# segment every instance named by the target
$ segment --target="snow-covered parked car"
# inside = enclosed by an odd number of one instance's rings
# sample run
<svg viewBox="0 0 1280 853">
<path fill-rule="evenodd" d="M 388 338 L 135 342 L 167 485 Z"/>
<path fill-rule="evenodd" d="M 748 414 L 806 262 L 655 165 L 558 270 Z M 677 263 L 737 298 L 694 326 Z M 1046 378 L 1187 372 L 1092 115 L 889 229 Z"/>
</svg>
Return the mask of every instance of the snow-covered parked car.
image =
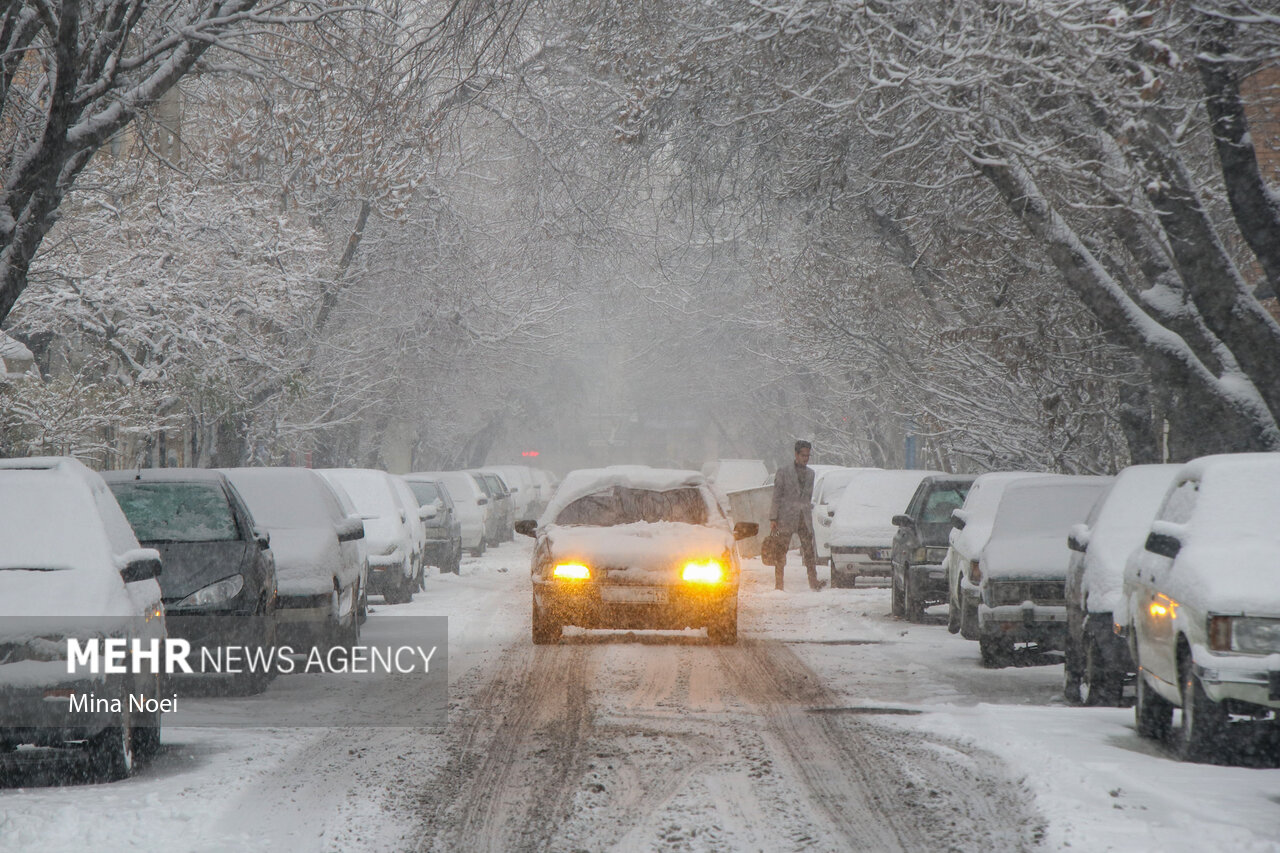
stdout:
<svg viewBox="0 0 1280 853">
<path fill-rule="evenodd" d="M 978 636 L 984 666 L 1005 666 L 1016 643 L 1032 643 L 1043 650 L 1064 648 L 1066 637 L 1066 573 L 1070 555 L 1066 540 L 1069 529 L 1085 519 L 1098 498 L 1110 485 L 1113 478 L 1096 476 L 1053 476 L 1018 480 L 1007 484 L 992 522 L 991 533 L 979 561 L 977 577 L 979 595 Z"/>
<path fill-rule="evenodd" d="M 419 543 L 412 528 L 418 524 L 416 499 L 412 514 L 398 494 L 390 474 L 374 469 L 335 468 L 318 470 L 319 474 L 327 480 L 340 484 L 352 501 L 363 522 L 368 564 L 368 594 L 381 595 L 387 604 L 398 604 L 411 601 L 418 584 L 421 557 Z"/>
<path fill-rule="evenodd" d="M 539 503 L 536 485 L 531 469 L 521 465 L 496 465 L 486 467 L 483 471 L 496 473 L 507 485 L 510 492 L 513 511 L 513 521 L 526 520 L 536 520 L 543 507 Z"/>
<path fill-rule="evenodd" d="M 25 743 L 56 747 L 82 740 L 95 776 L 112 780 L 132 775 L 135 759 L 155 751 L 160 745 L 159 674 L 151 672 L 94 673 L 78 666 L 68 673 L 68 639 L 87 645 L 94 640 L 139 641 L 144 647 L 166 639 L 160 584 L 161 560 L 155 549 L 141 548 L 128 522 L 102 477 L 72 458 L 42 457 L 0 460 L 0 754 Z M 76 707 L 90 697 L 102 701 Z"/>
<path fill-rule="evenodd" d="M 1180 725 L 1173 742 L 1180 757 L 1187 761 L 1211 757 L 1233 734 L 1231 715 L 1258 717 L 1280 713 L 1280 513 L 1280 453 L 1253 453 L 1202 457 L 1180 468 L 1151 525 L 1143 549 L 1133 552 L 1126 565 L 1123 592 L 1130 648 L 1138 668 L 1135 714 L 1139 734 L 1158 738 L 1170 734 L 1173 708 L 1181 708 Z"/>
<path fill-rule="evenodd" d="M 436 514 L 424 518 L 424 526 L 427 538 L 424 559 L 427 564 L 438 568 L 440 572 L 459 574 L 462 546 L 461 528 L 452 499 L 442 483 L 435 481 L 418 479 L 408 480 L 402 477 L 422 507 L 433 506 Z"/>
<path fill-rule="evenodd" d="M 829 541 L 837 503 L 851 479 L 861 472 L 881 469 L 871 468 L 860 468 L 828 467 L 815 472 L 812 515 L 816 554 L 818 562 L 829 562 L 830 556 Z"/>
<path fill-rule="evenodd" d="M 485 492 L 489 502 L 486 506 L 486 542 L 494 544 L 514 539 L 514 528 L 515 514 L 510 491 L 505 482 L 497 475 L 491 472 L 475 469 L 468 472 L 474 477 Z"/>
<path fill-rule="evenodd" d="M 945 565 L 948 537 L 952 527 L 951 513 L 963 505 L 974 475 L 930 475 L 922 480 L 904 513 L 894 516 L 893 523 L 898 529 L 892 544 L 891 610 L 893 615 L 918 622 L 923 620 L 925 607 L 946 602 L 948 594 Z"/>
<path fill-rule="evenodd" d="M 532 566 L 532 641 L 539 644 L 557 641 L 563 627 L 677 629 L 706 627 L 712 643 L 736 643 L 739 563 L 735 540 L 756 535 L 757 524 L 744 521 L 732 526 L 702 473 L 628 466 L 571 471 L 538 522 L 519 522 L 517 532 L 536 537 Z"/>
<path fill-rule="evenodd" d="M 949 599 L 948 630 L 952 633 L 960 632 L 965 639 L 976 640 L 979 593 L 976 581 L 979 560 L 991 533 L 991 525 L 1005 488 L 1016 480 L 1038 476 L 1052 476 L 1025 472 L 990 472 L 978 476 L 971 484 L 962 508 L 952 511 L 952 529 L 948 535 L 948 548 L 945 559 Z"/>
<path fill-rule="evenodd" d="M 858 576 L 890 576 L 892 546 L 897 530 L 893 523 L 894 516 L 904 512 L 920 483 L 925 477 L 944 473 L 931 470 L 886 470 L 875 469 L 859 472 L 849 480 L 835 508 L 830 538 L 831 568 L 831 587 L 854 587 Z"/>
<path fill-rule="evenodd" d="M 279 642 L 296 648 L 350 646 L 358 642 L 361 566 L 361 556 L 356 541 L 365 536 L 361 518 L 347 515 L 327 483 L 312 469 L 285 467 L 222 469 L 248 506 L 259 526 L 268 532 L 277 570 L 278 604 L 277 622 Z"/>
<path fill-rule="evenodd" d="M 1067 619 L 1066 660 L 1064 670 L 1064 696 L 1069 702 L 1090 705 L 1119 705 L 1122 699 L 1124 685 L 1134 670 L 1126 639 L 1115 631 L 1114 613 L 1119 609 L 1126 562 L 1131 553 L 1142 545 L 1156 512 L 1179 465 L 1135 465 L 1121 471 L 1110 489 L 1096 502 L 1085 522 L 1070 528 L 1067 545 L 1072 551 L 1066 581 Z"/>
<path fill-rule="evenodd" d="M 257 528 L 251 513 L 222 472 L 207 469 L 165 468 L 107 472 L 102 475 L 129 521 L 141 545 L 158 550 L 165 570 L 159 579 L 169 636 L 188 640 L 194 652 L 228 646 L 270 649 L 276 642 L 276 569 L 266 530 Z M 270 681 L 270 671 L 256 670 L 236 676 L 236 690 L 243 692 L 261 692 Z"/>
<path fill-rule="evenodd" d="M 485 491 L 472 475 L 464 471 L 418 472 L 402 475 L 409 482 L 424 480 L 442 483 L 453 501 L 461 528 L 463 545 L 473 556 L 480 556 L 488 543 L 486 536 L 486 508 L 489 502 Z"/>
</svg>

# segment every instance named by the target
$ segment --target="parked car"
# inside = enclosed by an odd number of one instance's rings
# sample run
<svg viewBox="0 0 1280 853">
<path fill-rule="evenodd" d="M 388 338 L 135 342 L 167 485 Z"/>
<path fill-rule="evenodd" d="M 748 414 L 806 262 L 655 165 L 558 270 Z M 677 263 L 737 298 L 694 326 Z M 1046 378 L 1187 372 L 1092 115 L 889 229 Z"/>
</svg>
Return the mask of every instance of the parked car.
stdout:
<svg viewBox="0 0 1280 853">
<path fill-rule="evenodd" d="M 453 501 L 461 528 L 464 546 L 472 556 L 480 556 L 486 548 L 485 507 L 490 503 L 484 490 L 474 477 L 464 471 L 448 471 L 444 472 L 417 472 L 403 476 L 409 483 L 425 480 L 442 483 Z"/>
<path fill-rule="evenodd" d="M 136 759 L 158 751 L 161 737 L 160 711 L 132 714 L 127 698 L 132 694 L 153 702 L 162 697 L 158 674 L 68 673 L 67 638 L 137 640 L 144 644 L 167 638 L 160 586 L 161 564 L 157 550 L 140 547 L 128 522 L 102 478 L 71 457 L 0 459 L 0 651 L 0 753 L 24 744 L 59 747 L 82 741 L 95 776 L 112 781 L 132 775 Z M 72 711 L 71 698 L 88 696 L 119 701 L 118 710 L 103 710 L 101 705 Z"/>
<path fill-rule="evenodd" d="M 891 608 L 893 615 L 917 622 L 923 620 L 925 607 L 949 600 L 945 564 L 948 536 L 951 530 L 951 513 L 963 505 L 970 485 L 975 477 L 971 475 L 936 475 L 923 478 L 904 512 L 891 520 L 898 529 L 892 543 Z"/>
<path fill-rule="evenodd" d="M 1069 530 L 1068 547 L 1072 550 L 1066 578 L 1067 623 L 1066 658 L 1064 670 L 1064 696 L 1069 702 L 1090 705 L 1120 705 L 1125 683 L 1130 680 L 1134 670 L 1126 639 L 1115 631 L 1115 612 L 1120 609 L 1125 564 L 1130 554 L 1143 544 L 1153 518 L 1180 465 L 1137 465 L 1121 470 L 1110 490 L 1098 499 L 1085 522 Z"/>
<path fill-rule="evenodd" d="M 159 579 L 168 635 L 190 641 L 193 652 L 230 646 L 269 649 L 276 645 L 276 570 L 268 531 L 257 526 L 246 504 L 221 472 L 205 469 L 166 468 L 108 472 L 102 475 L 143 546 L 157 549 L 165 569 Z M 234 688 L 239 692 L 260 692 L 267 687 L 273 670 L 260 670 L 235 676 Z"/>
<path fill-rule="evenodd" d="M 1280 529 L 1280 453 L 1254 453 L 1203 457 L 1186 464 L 1177 474 L 1150 527 L 1143 549 L 1135 551 L 1126 564 L 1123 591 L 1131 652 L 1138 667 L 1135 714 L 1139 735 L 1161 738 L 1171 733 L 1173 708 L 1181 708 L 1179 729 L 1172 733 L 1176 753 L 1184 760 L 1206 760 L 1234 739 L 1237 729 L 1232 714 L 1254 719 L 1280 713 Z"/>
<path fill-rule="evenodd" d="M 319 473 L 306 468 L 264 467 L 222 469 L 245 502 L 259 526 L 267 530 L 276 562 L 278 593 L 278 632 L 280 643 L 296 648 L 350 646 L 358 642 L 361 563 L 356 541 L 365 535 L 361 518 L 345 515 L 338 500 Z"/>
<path fill-rule="evenodd" d="M 813 507 L 812 514 L 817 558 L 819 562 L 830 562 L 830 536 L 837 503 L 851 479 L 861 472 L 882 469 L 853 467 L 848 468 L 832 466 L 816 472 L 813 494 Z"/>
<path fill-rule="evenodd" d="M 744 522 L 732 526 L 703 475 L 697 472 L 620 466 L 570 472 L 538 523 L 520 522 L 517 531 L 536 538 L 531 568 L 533 589 L 532 642 L 540 644 L 558 641 L 564 625 L 598 628 L 706 629 L 713 643 L 736 643 L 739 562 L 734 539 L 755 535 L 757 524 Z"/>
<path fill-rule="evenodd" d="M 369 569 L 368 593 L 382 596 L 387 605 L 410 602 L 417 587 L 420 560 L 419 545 L 412 528 L 418 522 L 416 504 L 412 515 L 398 494 L 389 473 L 374 469 L 335 468 L 318 470 L 319 475 L 331 482 L 340 484 L 350 497 L 363 522 Z"/>
<path fill-rule="evenodd" d="M 945 561 L 949 595 L 948 630 L 970 640 L 978 640 L 977 620 L 979 597 L 976 574 L 982 552 L 990 536 L 992 522 L 1005 488 L 1016 480 L 1039 476 L 1053 476 L 1026 472 L 990 472 L 978 476 L 971 484 L 963 506 L 952 513 L 952 529 L 948 536 L 949 546 Z"/>
<path fill-rule="evenodd" d="M 923 478 L 943 472 L 924 470 L 869 470 L 859 472 L 848 482 L 835 509 L 830 539 L 831 565 L 830 573 L 832 587 L 854 587 L 858 576 L 890 576 L 892 545 L 897 529 L 892 523 L 893 516 L 903 513 Z"/>
<path fill-rule="evenodd" d="M 422 506 L 434 505 L 437 509 L 435 515 L 425 520 L 427 543 L 424 555 L 426 564 L 437 567 L 440 572 L 459 574 L 463 546 L 461 528 L 453 502 L 442 482 L 429 480 L 404 480 Z"/>
<path fill-rule="evenodd" d="M 514 520 L 536 520 L 541 511 L 542 507 L 538 499 L 538 495 L 533 473 L 526 465 L 495 465 L 485 467 L 483 471 L 498 474 L 507 485 L 510 491 Z"/>
<path fill-rule="evenodd" d="M 406 510 L 409 526 L 415 542 L 415 550 L 417 554 L 416 589 L 420 590 L 424 588 L 424 570 L 427 563 L 426 554 L 428 543 L 426 524 L 435 517 L 438 510 L 434 503 L 421 504 L 412 490 L 400 476 L 388 475 L 398 499 Z"/>
<path fill-rule="evenodd" d="M 539 517 L 553 498 L 558 487 L 559 480 L 550 472 L 543 469 L 531 468 L 531 473 L 534 480 L 538 504 L 535 517 Z"/>
<path fill-rule="evenodd" d="M 360 624 L 364 624 L 368 615 L 368 578 L 369 574 L 368 549 L 365 537 L 360 537 L 354 541 L 361 570 L 359 583 L 360 595 L 357 607 L 357 613 Z M 353 517 L 358 518 L 360 514 L 350 496 L 338 482 L 321 478 L 338 501 L 344 517 Z"/>
<path fill-rule="evenodd" d="M 1066 574 L 1070 553 L 1065 542 L 1069 528 L 1085 519 L 1096 500 L 1109 488 L 1113 478 L 1094 476 L 1051 476 L 1018 480 L 1006 486 L 993 519 L 990 536 L 982 552 L 976 574 L 979 595 L 978 638 L 983 665 L 991 667 L 1006 666 L 1016 643 L 1033 643 L 1040 650 L 1064 649 L 1066 640 Z"/>
<path fill-rule="evenodd" d="M 479 470 L 469 471 L 486 493 L 488 500 L 486 522 L 486 540 L 493 545 L 504 541 L 509 541 L 514 538 L 514 513 L 510 492 L 503 480 L 495 474 Z"/>
</svg>

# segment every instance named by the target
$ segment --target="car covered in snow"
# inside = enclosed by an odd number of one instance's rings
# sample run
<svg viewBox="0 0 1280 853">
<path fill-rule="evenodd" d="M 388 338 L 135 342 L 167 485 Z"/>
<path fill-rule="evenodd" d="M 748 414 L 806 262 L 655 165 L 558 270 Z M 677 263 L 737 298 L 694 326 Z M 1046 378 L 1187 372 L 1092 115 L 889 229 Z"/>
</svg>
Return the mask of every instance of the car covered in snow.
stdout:
<svg viewBox="0 0 1280 853">
<path fill-rule="evenodd" d="M 387 604 L 398 604 L 411 601 L 417 587 L 421 556 L 419 543 L 412 526 L 419 524 L 416 501 L 412 512 L 406 507 L 388 473 L 374 469 L 336 468 L 317 471 L 326 480 L 340 484 L 352 501 L 363 523 L 368 565 L 368 594 L 381 595 Z"/>
<path fill-rule="evenodd" d="M 979 596 L 977 628 L 982 661 L 985 666 L 1006 666 L 1016 643 L 1032 643 L 1040 650 L 1063 649 L 1066 641 L 1066 573 L 1071 554 L 1067 546 L 1067 534 L 1072 526 L 1084 520 L 1099 497 L 1110 487 L 1113 478 L 1097 476 L 1053 476 L 1018 480 L 1007 485 L 992 521 L 991 533 L 979 559 L 976 574 Z"/>
<path fill-rule="evenodd" d="M 536 538 L 531 567 L 533 642 L 541 644 L 557 641 L 565 625 L 587 628 L 706 629 L 713 643 L 736 643 L 739 563 L 735 540 L 755 535 L 758 525 L 744 521 L 732 526 L 704 476 L 699 472 L 628 466 L 571 471 L 538 522 L 519 522 L 516 531 Z"/>
<path fill-rule="evenodd" d="M 830 557 L 829 541 L 837 503 L 851 479 L 860 472 L 879 469 L 873 468 L 843 467 L 827 466 L 815 472 L 815 480 L 812 499 L 813 505 L 812 514 L 816 553 L 819 562 L 829 562 Z"/>
<path fill-rule="evenodd" d="M 513 524 L 516 519 L 510 491 L 504 480 L 495 473 L 476 469 L 469 472 L 485 492 L 489 502 L 486 507 L 486 539 L 491 545 L 512 540 L 514 536 Z"/>
<path fill-rule="evenodd" d="M 1126 564 L 1122 594 L 1131 652 L 1138 669 L 1135 711 L 1138 733 L 1151 738 L 1170 734 L 1173 708 L 1181 708 L 1180 725 L 1173 740 L 1179 757 L 1189 761 L 1212 757 L 1235 733 L 1233 716 L 1255 719 L 1280 715 L 1280 501 L 1280 453 L 1249 453 L 1204 457 L 1187 463 L 1176 475 L 1151 525 L 1143 548 L 1134 552 Z"/>
<path fill-rule="evenodd" d="M 497 474 L 509 488 L 513 513 L 513 521 L 524 520 L 536 520 L 543 507 L 539 500 L 538 491 L 532 471 L 526 465 L 492 465 L 482 470 Z"/>
<path fill-rule="evenodd" d="M 271 649 L 276 641 L 276 569 L 268 532 L 257 527 L 250 511 L 222 472 L 206 469 L 164 468 L 107 472 L 102 475 L 128 519 L 141 545 L 158 550 L 165 570 L 159 579 L 169 636 L 187 640 L 195 651 L 230 646 Z M 238 690 L 257 693 L 267 686 L 269 673 L 259 670 L 236 676 Z"/>
<path fill-rule="evenodd" d="M 1134 670 L 1126 639 L 1115 630 L 1114 614 L 1120 608 L 1124 571 L 1128 556 L 1142 546 L 1153 519 L 1179 465 L 1134 465 L 1120 472 L 1111 488 L 1095 504 L 1086 520 L 1069 531 L 1068 546 L 1072 551 L 1066 580 L 1067 626 L 1064 695 L 1069 702 L 1090 705 L 1119 705 L 1123 697 L 1123 688 Z"/>
<path fill-rule="evenodd" d="M 141 548 L 125 516 L 101 476 L 72 458 L 0 459 L 0 754 L 22 745 L 64 746 L 82 742 L 95 776 L 113 781 L 132 774 L 135 759 L 155 751 L 160 745 L 159 673 L 125 667 L 122 674 L 68 665 L 69 639 L 84 645 L 101 640 L 143 644 L 166 640 L 164 611 L 157 577 L 161 574 L 160 555 L 152 548 Z M 76 707 L 88 697 L 104 701 Z"/>
<path fill-rule="evenodd" d="M 835 508 L 829 541 L 831 557 L 830 579 L 832 587 L 854 587 L 859 576 L 887 577 L 891 574 L 893 541 L 897 531 L 892 518 L 904 511 L 923 479 L 944 472 L 928 470 L 888 470 L 874 469 L 859 472 L 849 480 Z"/>
<path fill-rule="evenodd" d="M 904 513 L 894 516 L 893 523 L 898 529 L 892 543 L 891 610 L 894 616 L 904 617 L 911 621 L 922 622 L 926 606 L 946 602 L 948 594 L 945 565 L 948 537 L 952 527 L 951 513 L 963 505 L 969 488 L 974 479 L 974 475 L 933 475 L 923 479 L 911 499 Z"/>
<path fill-rule="evenodd" d="M 472 475 L 464 471 L 438 471 L 434 472 L 415 472 L 402 476 L 411 483 L 424 480 L 442 483 L 453 501 L 461 529 L 463 546 L 473 556 L 480 556 L 489 542 L 486 537 L 486 508 L 489 502 L 486 492 Z"/>
<path fill-rule="evenodd" d="M 961 633 L 965 639 L 976 640 L 979 595 L 976 577 L 980 557 L 990 536 L 992 522 L 1004 490 L 1010 483 L 1020 479 L 1042 475 L 1026 472 L 990 472 L 978 476 L 971 484 L 962 507 L 952 512 L 952 529 L 948 535 L 948 548 L 945 561 L 949 600 L 948 629 L 951 633 Z"/>
<path fill-rule="evenodd" d="M 442 482 L 422 479 L 408 480 L 402 477 L 422 507 L 433 506 L 436 514 L 424 518 L 426 541 L 424 556 L 426 564 L 437 567 L 440 572 L 458 574 L 460 569 L 462 546 L 461 528 L 453 502 Z"/>
<path fill-rule="evenodd" d="M 279 641 L 295 648 L 352 646 L 358 641 L 362 567 L 360 550 L 356 542 L 365 536 L 361 518 L 347 515 L 325 480 L 312 469 L 289 467 L 252 467 L 222 469 L 248 506 L 259 526 L 268 532 L 277 570 L 278 605 L 277 622 Z"/>
</svg>

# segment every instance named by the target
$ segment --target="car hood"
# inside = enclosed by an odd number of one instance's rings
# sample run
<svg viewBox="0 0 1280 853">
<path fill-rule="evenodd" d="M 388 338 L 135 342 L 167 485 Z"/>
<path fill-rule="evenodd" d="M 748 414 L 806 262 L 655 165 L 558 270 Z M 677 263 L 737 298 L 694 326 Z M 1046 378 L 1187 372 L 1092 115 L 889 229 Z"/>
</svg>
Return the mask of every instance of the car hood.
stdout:
<svg viewBox="0 0 1280 853">
<path fill-rule="evenodd" d="M 983 552 L 981 565 L 983 577 L 1052 578 L 1065 579 L 1071 553 L 1066 546 L 1066 535 L 1035 536 L 995 539 L 989 540 Z"/>
<path fill-rule="evenodd" d="M 162 595 L 166 601 L 179 600 L 212 583 L 243 571 L 249 547 L 257 548 L 256 543 L 248 543 L 241 539 L 209 542 L 192 542 L 144 543 L 144 547 L 152 547 L 160 552 L 162 561 L 162 572 L 159 579 Z"/>
<path fill-rule="evenodd" d="M 605 569 L 610 581 L 640 583 L 677 581 L 685 564 L 690 561 L 722 560 L 724 553 L 732 548 L 733 540 L 730 532 L 718 528 L 675 522 L 638 522 L 608 527 L 570 526 L 552 525 L 545 529 L 544 534 L 551 558 L 558 562 L 572 561 L 584 563 L 594 570 Z"/>
<path fill-rule="evenodd" d="M 1274 581 L 1280 572 L 1280 541 L 1262 536 L 1229 539 L 1197 536 L 1189 539 L 1180 552 L 1160 589 L 1174 599 L 1203 613 L 1271 615 L 1280 616 L 1280 585 Z M 1162 561 L 1160 557 L 1142 552 L 1154 562 Z"/>
<path fill-rule="evenodd" d="M 270 528 L 270 541 L 276 564 L 278 589 L 281 595 L 317 595 L 333 589 L 333 579 L 338 575 L 341 564 L 339 545 L 334 529 L 327 527 L 310 528 Z"/>
<path fill-rule="evenodd" d="M 897 528 L 891 524 L 866 523 L 855 525 L 841 525 L 838 519 L 832 528 L 830 539 L 831 545 L 859 547 L 890 547 L 897 532 Z"/>
</svg>

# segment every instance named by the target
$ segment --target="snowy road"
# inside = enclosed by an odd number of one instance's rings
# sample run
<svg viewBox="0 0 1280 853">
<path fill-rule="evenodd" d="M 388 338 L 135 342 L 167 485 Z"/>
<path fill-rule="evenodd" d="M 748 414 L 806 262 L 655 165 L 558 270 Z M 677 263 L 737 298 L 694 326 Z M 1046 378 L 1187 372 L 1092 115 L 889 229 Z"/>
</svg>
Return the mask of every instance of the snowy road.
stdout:
<svg viewBox="0 0 1280 853">
<path fill-rule="evenodd" d="M 1052 657 L 1001 670 L 981 669 L 976 645 L 947 634 L 942 624 L 911 625 L 889 618 L 887 589 L 775 592 L 758 561 L 747 561 L 742 594 L 742 642 L 735 648 L 712 647 L 697 631 L 647 634 L 569 631 L 562 645 L 536 648 L 529 643 L 528 543 L 521 540 L 464 563 L 462 577 L 434 577 L 413 604 L 374 609 L 365 637 L 393 635 L 396 615 L 450 615 L 450 719 L 446 729 L 166 729 L 164 752 L 134 779 L 111 785 L 41 787 L 43 770 L 29 770 L 23 788 L 0 789 L 0 850 L 732 850 L 1057 849 L 1190 851 L 1225 846 L 1246 850 L 1280 850 L 1280 770 L 1180 764 L 1133 732 L 1131 710 L 1066 708 L 1058 698 L 1062 668 Z M 269 704 L 332 694 L 326 675 L 281 677 L 257 703 Z M 413 702 L 413 695 L 381 695 L 367 700 Z"/>
</svg>

